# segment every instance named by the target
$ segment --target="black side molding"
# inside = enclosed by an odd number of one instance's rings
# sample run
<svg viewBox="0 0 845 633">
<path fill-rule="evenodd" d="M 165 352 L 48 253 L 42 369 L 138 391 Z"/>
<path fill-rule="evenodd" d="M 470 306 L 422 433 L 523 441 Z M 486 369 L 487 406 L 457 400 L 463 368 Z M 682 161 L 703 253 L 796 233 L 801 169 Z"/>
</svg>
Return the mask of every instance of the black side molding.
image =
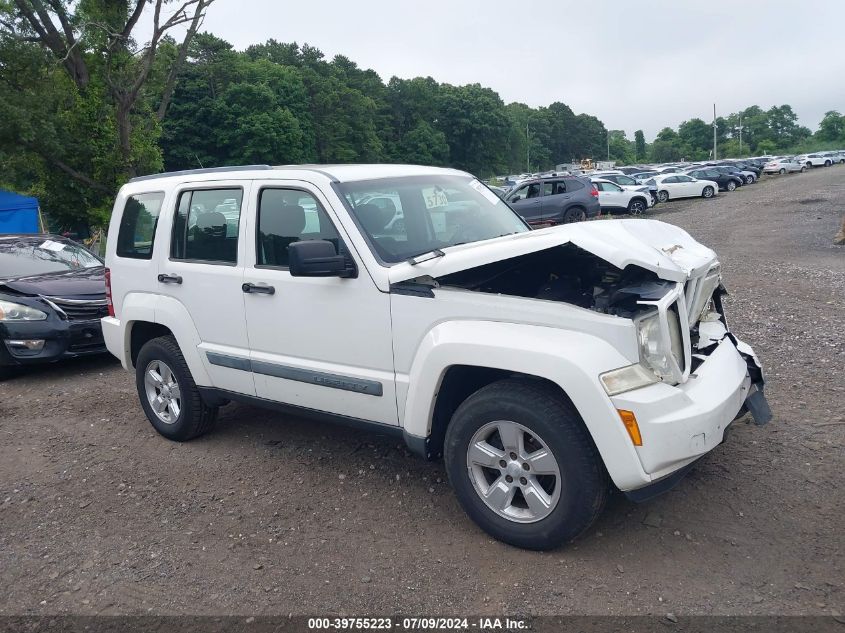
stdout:
<svg viewBox="0 0 845 633">
<path fill-rule="evenodd" d="M 211 406 L 220 406 L 229 401 L 234 401 L 279 412 L 288 415 L 303 417 L 322 422 L 344 426 L 378 434 L 399 438 L 403 437 L 404 433 L 402 427 L 322 411 L 305 407 L 278 402 L 258 397 L 214 388 L 198 386 L 202 399 Z"/>
</svg>

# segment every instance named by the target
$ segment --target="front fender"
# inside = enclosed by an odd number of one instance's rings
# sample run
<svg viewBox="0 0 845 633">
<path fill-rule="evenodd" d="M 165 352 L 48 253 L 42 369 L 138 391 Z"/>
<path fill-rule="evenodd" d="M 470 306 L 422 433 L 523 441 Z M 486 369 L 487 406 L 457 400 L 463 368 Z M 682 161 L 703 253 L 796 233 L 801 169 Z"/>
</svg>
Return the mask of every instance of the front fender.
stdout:
<svg viewBox="0 0 845 633">
<path fill-rule="evenodd" d="M 558 385 L 569 397 L 580 414 L 600 453 L 608 472 L 617 485 L 641 484 L 648 480 L 625 428 L 599 381 L 599 374 L 634 362 L 604 340 L 588 334 L 547 327 L 487 321 L 465 320 L 441 323 L 428 332 L 419 346 L 406 383 L 408 387 L 402 423 L 406 433 L 412 437 L 425 438 L 430 434 L 435 402 L 441 384 L 448 368 L 457 364 L 500 369 L 544 378 Z"/>
</svg>

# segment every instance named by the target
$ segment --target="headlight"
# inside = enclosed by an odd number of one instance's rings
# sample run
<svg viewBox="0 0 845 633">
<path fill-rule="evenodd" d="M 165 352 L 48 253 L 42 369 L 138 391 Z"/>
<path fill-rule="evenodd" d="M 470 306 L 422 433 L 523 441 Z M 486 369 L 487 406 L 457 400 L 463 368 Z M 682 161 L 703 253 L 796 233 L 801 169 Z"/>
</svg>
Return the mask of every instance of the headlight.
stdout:
<svg viewBox="0 0 845 633">
<path fill-rule="evenodd" d="M 651 371 L 639 364 L 635 364 L 603 373 L 599 377 L 606 392 L 610 397 L 616 395 L 653 384 L 659 381 L 659 378 Z"/>
<path fill-rule="evenodd" d="M 41 321 L 47 319 L 47 314 L 40 310 L 16 303 L 0 300 L 0 321 Z"/>
<path fill-rule="evenodd" d="M 678 315 L 674 310 L 668 310 L 667 315 L 669 334 L 668 348 L 661 335 L 659 314 L 655 312 L 642 317 L 636 320 L 637 332 L 641 362 L 645 363 L 661 380 L 674 381 L 673 360 L 675 365 L 683 367 L 684 363 L 683 350 L 683 342 Z"/>
</svg>

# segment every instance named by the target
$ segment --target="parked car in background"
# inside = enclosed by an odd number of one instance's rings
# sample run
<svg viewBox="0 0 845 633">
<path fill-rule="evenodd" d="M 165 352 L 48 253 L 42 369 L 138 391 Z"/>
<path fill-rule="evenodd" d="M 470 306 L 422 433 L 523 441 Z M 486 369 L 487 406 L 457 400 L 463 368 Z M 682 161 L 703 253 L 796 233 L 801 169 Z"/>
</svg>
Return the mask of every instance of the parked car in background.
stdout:
<svg viewBox="0 0 845 633">
<path fill-rule="evenodd" d="M 671 199 L 695 197 L 711 198 L 716 195 L 719 189 L 717 182 L 708 180 L 700 180 L 684 174 L 666 174 L 655 176 L 654 180 L 658 188 L 658 201 L 665 202 Z"/>
<path fill-rule="evenodd" d="M 705 180 L 716 183 L 720 191 L 732 191 L 742 184 L 738 182 L 738 177 L 721 171 L 714 167 L 709 167 L 702 167 L 689 170 L 686 174 L 691 177 L 700 180 Z"/>
<path fill-rule="evenodd" d="M 659 172 L 652 170 L 644 170 L 642 171 L 636 172 L 630 175 L 636 180 L 638 184 L 643 184 L 647 181 L 655 176 L 659 175 Z"/>
<path fill-rule="evenodd" d="M 828 167 L 833 164 L 833 160 L 830 158 L 817 153 L 800 155 L 795 158 L 807 167 L 821 167 L 823 166 Z"/>
<path fill-rule="evenodd" d="M 763 172 L 769 174 L 773 174 L 777 173 L 782 175 L 787 173 L 804 172 L 807 168 L 805 163 L 800 161 L 796 158 L 780 158 L 769 161 L 764 165 Z"/>
<path fill-rule="evenodd" d="M 752 184 L 758 180 L 762 172 L 762 168 L 752 164 L 740 161 L 733 161 L 727 164 L 736 168 L 742 173 L 745 179 L 745 184 Z"/>
<path fill-rule="evenodd" d="M 741 181 L 741 185 L 750 185 L 757 181 L 758 177 L 756 172 L 745 170 L 731 163 L 720 164 L 715 166 L 722 171 L 725 171 L 730 174 L 739 177 Z"/>
<path fill-rule="evenodd" d="M 731 191 L 746 184 L 744 176 L 737 168 L 731 166 L 717 165 L 709 168 L 732 177 L 736 186 L 732 188 L 729 185 L 726 190 Z"/>
<path fill-rule="evenodd" d="M 14 367 L 57 361 L 61 359 L 106 352 L 99 320 L 107 314 L 103 261 L 81 245 L 63 237 L 52 235 L 0 235 L 0 376 Z"/>
<path fill-rule="evenodd" d="M 598 216 L 601 211 L 597 190 L 587 178 L 570 176 L 566 177 L 537 178 L 521 182 L 506 194 L 504 200 L 531 225 L 556 224 L 570 223 Z"/>
<path fill-rule="evenodd" d="M 830 159 L 834 164 L 838 163 L 845 164 L 845 151 L 832 151 L 828 152 L 819 153 L 823 156 Z"/>
<path fill-rule="evenodd" d="M 631 176 L 623 174 L 605 173 L 595 173 L 592 178 L 600 178 L 608 180 L 627 189 L 634 190 L 640 190 L 644 187 L 648 190 L 652 201 L 652 205 L 657 202 L 657 188 L 655 184 L 649 184 L 648 181 L 641 183 Z"/>
<path fill-rule="evenodd" d="M 653 205 L 652 199 L 647 187 L 643 186 L 637 189 L 623 187 L 607 179 L 597 178 L 591 178 L 592 182 L 598 190 L 599 203 L 603 212 L 624 211 L 634 215 L 640 215 Z"/>
</svg>

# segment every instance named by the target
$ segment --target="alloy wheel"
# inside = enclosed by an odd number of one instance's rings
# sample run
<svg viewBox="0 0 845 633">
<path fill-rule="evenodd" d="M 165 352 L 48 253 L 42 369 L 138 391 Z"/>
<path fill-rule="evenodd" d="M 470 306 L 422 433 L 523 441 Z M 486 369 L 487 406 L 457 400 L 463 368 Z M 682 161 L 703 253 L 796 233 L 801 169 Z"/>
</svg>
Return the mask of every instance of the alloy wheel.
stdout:
<svg viewBox="0 0 845 633">
<path fill-rule="evenodd" d="M 173 424 L 178 420 L 181 409 L 181 390 L 174 374 L 169 366 L 161 360 L 153 360 L 146 367 L 144 379 L 145 392 L 151 408 L 159 420 L 166 424 Z"/>
<path fill-rule="evenodd" d="M 474 433 L 467 450 L 467 469 L 475 491 L 489 509 L 508 520 L 520 523 L 533 523 L 543 519 L 553 512 L 560 499 L 561 476 L 557 461 L 546 443 L 535 433 L 517 422 L 502 420 L 487 423 Z"/>
</svg>

